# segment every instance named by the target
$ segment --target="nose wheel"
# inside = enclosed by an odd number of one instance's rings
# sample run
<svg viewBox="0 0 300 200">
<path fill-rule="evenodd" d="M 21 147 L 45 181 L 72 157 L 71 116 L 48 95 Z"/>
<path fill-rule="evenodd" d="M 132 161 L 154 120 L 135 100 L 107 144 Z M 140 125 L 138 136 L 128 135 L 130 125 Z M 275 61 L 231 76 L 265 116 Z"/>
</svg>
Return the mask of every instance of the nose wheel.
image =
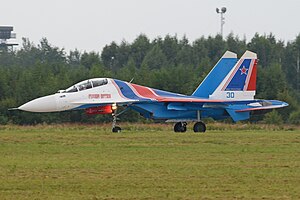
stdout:
<svg viewBox="0 0 300 200">
<path fill-rule="evenodd" d="M 117 126 L 116 125 L 113 129 L 112 127 L 112 132 L 121 132 L 121 127 Z"/>
</svg>

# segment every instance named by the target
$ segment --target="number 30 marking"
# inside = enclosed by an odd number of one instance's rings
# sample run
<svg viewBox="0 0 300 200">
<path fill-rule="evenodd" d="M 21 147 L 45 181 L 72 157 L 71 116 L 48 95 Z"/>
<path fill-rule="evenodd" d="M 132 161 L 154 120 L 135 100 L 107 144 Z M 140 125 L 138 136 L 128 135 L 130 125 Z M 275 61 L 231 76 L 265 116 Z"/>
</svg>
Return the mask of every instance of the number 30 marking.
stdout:
<svg viewBox="0 0 300 200">
<path fill-rule="evenodd" d="M 226 98 L 234 98 L 234 92 L 227 92 L 226 94 Z"/>
</svg>

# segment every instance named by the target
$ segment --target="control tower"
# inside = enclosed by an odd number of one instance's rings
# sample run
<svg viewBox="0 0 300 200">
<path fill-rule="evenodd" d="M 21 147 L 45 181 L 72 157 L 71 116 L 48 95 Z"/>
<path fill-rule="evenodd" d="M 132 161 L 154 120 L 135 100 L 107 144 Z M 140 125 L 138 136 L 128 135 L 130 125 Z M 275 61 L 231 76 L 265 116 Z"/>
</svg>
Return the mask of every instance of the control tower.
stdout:
<svg viewBox="0 0 300 200">
<path fill-rule="evenodd" d="M 11 26 L 0 26 L 0 52 L 2 51 L 13 50 L 13 46 L 15 46 L 19 44 L 9 42 L 8 40 L 15 39 L 16 37 L 16 33 L 13 33 L 13 27 Z"/>
</svg>

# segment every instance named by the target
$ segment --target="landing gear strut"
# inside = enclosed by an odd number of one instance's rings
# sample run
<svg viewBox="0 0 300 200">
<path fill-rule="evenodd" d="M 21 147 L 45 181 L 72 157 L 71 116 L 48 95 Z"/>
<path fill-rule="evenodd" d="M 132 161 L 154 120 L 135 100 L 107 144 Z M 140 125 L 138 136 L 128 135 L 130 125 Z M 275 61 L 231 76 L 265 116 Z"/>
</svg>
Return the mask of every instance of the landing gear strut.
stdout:
<svg viewBox="0 0 300 200">
<path fill-rule="evenodd" d="M 201 121 L 201 114 L 199 110 L 197 110 L 197 121 L 194 125 L 193 129 L 195 133 L 200 132 L 204 132 L 206 131 L 206 127 L 205 123 Z"/>
<path fill-rule="evenodd" d="M 112 113 L 113 120 L 112 123 L 112 132 L 121 132 L 121 127 L 117 126 L 116 127 L 117 118 L 118 114 L 117 116 L 117 108 L 116 104 L 113 104 L 112 107 L 113 112 Z"/>
<path fill-rule="evenodd" d="M 117 113 L 117 104 L 112 104 L 111 108 L 112 110 L 112 115 L 113 119 L 112 124 L 112 132 L 121 132 L 121 127 L 117 126 L 116 127 L 117 117 L 119 116 L 125 112 L 129 110 L 129 106 L 128 106 L 123 110 L 121 112 Z"/>
<path fill-rule="evenodd" d="M 112 115 L 113 119 L 112 128 L 112 132 L 121 132 L 121 127 L 117 126 L 116 125 L 117 118 L 116 113 L 113 112 Z"/>
<path fill-rule="evenodd" d="M 187 128 L 186 127 L 187 123 L 185 122 L 179 122 L 175 124 L 174 128 L 174 132 L 186 132 Z"/>
</svg>

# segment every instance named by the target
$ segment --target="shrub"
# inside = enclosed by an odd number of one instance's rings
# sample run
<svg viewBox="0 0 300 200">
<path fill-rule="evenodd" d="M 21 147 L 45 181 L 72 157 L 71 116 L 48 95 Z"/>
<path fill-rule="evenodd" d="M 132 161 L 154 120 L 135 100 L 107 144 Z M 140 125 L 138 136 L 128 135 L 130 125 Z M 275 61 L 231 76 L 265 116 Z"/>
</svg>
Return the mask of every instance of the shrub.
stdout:
<svg viewBox="0 0 300 200">
<path fill-rule="evenodd" d="M 266 114 L 264 118 L 264 122 L 268 124 L 279 124 L 279 125 L 283 123 L 283 121 L 281 115 L 275 110 L 273 110 L 273 111 Z"/>
<path fill-rule="evenodd" d="M 292 112 L 289 117 L 289 122 L 293 124 L 300 124 L 300 110 L 295 110 L 297 111 Z"/>
</svg>

